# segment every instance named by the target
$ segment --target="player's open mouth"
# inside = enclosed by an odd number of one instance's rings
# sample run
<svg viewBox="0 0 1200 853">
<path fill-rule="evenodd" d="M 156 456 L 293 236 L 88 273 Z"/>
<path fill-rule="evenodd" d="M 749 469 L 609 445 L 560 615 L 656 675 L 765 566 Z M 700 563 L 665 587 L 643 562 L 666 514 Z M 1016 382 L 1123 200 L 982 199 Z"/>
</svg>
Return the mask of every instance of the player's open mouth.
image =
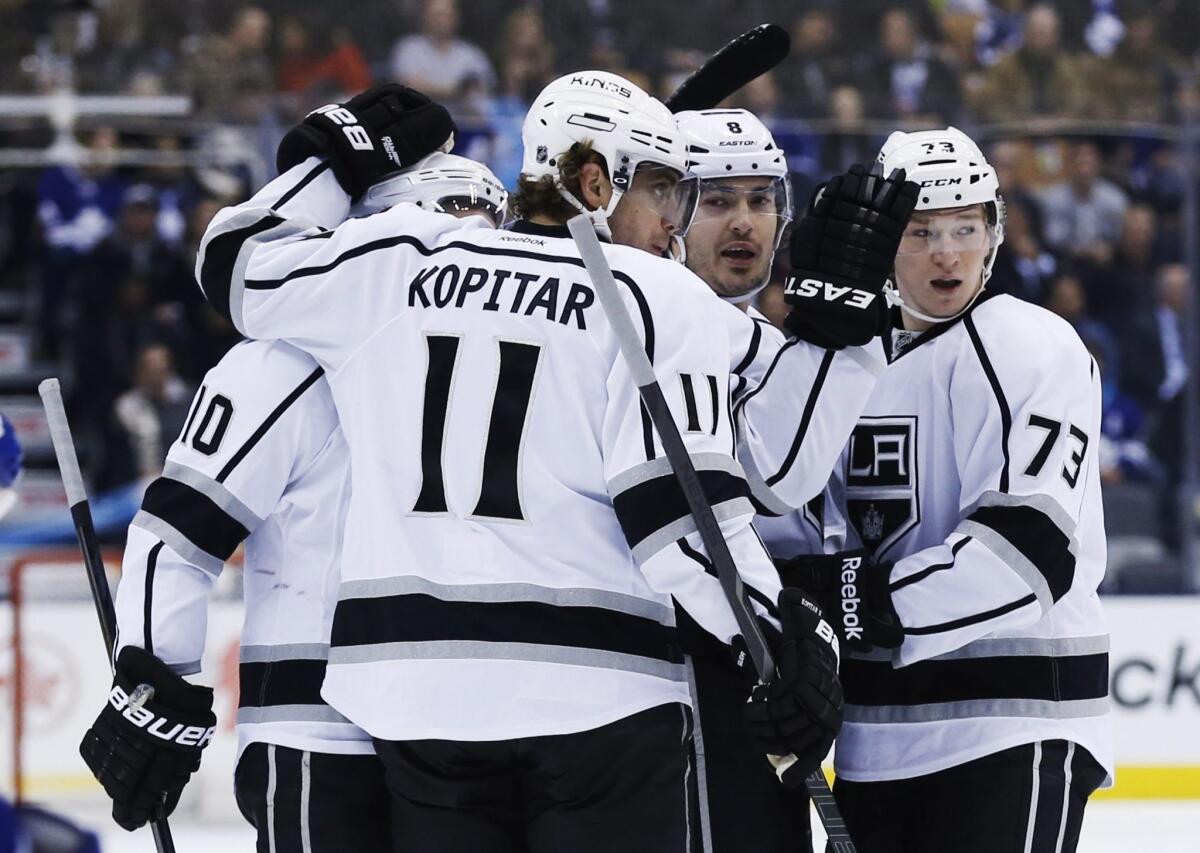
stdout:
<svg viewBox="0 0 1200 853">
<path fill-rule="evenodd" d="M 758 257 L 758 250 L 751 244 L 742 242 L 729 245 L 720 252 L 721 256 L 727 260 L 733 267 L 750 267 Z"/>
<path fill-rule="evenodd" d="M 946 291 L 952 290 L 962 283 L 960 279 L 954 278 L 937 278 L 929 280 L 935 289 Z"/>
</svg>

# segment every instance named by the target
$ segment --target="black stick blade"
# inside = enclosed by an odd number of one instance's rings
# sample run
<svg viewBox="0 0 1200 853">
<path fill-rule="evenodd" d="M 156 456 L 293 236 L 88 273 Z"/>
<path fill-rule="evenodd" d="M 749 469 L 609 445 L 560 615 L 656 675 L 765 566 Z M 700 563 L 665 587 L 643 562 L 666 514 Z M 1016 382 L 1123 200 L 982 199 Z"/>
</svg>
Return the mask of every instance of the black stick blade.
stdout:
<svg viewBox="0 0 1200 853">
<path fill-rule="evenodd" d="M 759 25 L 738 36 L 715 53 L 698 69 L 687 78 L 665 102 L 672 112 L 711 109 L 751 81 L 778 65 L 789 54 L 791 41 L 788 31 L 778 25 L 769 23 Z"/>
</svg>

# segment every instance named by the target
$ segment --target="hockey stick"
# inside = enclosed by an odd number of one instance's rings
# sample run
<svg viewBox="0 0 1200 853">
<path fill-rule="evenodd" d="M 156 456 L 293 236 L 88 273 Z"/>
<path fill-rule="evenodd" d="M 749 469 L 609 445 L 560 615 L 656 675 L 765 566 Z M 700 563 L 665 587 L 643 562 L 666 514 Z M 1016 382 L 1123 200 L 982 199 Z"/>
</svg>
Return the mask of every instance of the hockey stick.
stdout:
<svg viewBox="0 0 1200 853">
<path fill-rule="evenodd" d="M 672 470 L 679 483 L 756 669 L 762 681 L 769 680 L 775 674 L 775 665 L 760 626 L 749 605 L 743 583 L 664 396 L 631 318 L 623 303 L 616 283 L 590 219 L 584 214 L 569 220 L 568 226 L 584 265 L 595 287 L 598 299 L 617 339 L 620 349 L 659 437 Z M 836 853 L 856 853 L 822 769 L 817 768 L 804 782 L 815 805 L 829 840 L 829 849 Z M 779 776 L 796 760 L 791 755 L 774 762 Z"/>
<path fill-rule="evenodd" d="M 759 25 L 734 38 L 705 61 L 703 65 L 686 78 L 664 103 L 673 112 L 708 109 L 712 108 L 748 83 L 776 66 L 787 56 L 790 49 L 790 37 L 786 30 L 775 24 Z"/>
<path fill-rule="evenodd" d="M 38 388 L 47 417 L 51 437 L 86 570 L 106 652 L 111 666 L 116 636 L 116 615 L 103 564 L 70 428 L 67 418 L 58 379 L 50 378 L 41 382 Z M 158 853 L 176 853 L 167 818 L 159 818 L 150 824 Z"/>
</svg>

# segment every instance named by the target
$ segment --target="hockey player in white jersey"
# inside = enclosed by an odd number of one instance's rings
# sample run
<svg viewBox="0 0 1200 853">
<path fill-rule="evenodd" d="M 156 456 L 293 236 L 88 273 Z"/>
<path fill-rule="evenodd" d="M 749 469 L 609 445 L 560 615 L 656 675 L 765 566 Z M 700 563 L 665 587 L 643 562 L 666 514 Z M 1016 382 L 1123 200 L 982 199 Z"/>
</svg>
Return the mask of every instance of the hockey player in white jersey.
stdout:
<svg viewBox="0 0 1200 853">
<path fill-rule="evenodd" d="M 688 148 L 689 171 L 699 182 L 697 212 L 685 238 L 677 239 L 687 264 L 719 297 L 741 310 L 725 311 L 736 346 L 731 399 L 748 398 L 749 410 L 743 408 L 742 460 L 748 470 L 758 472 L 750 442 L 762 449 L 769 439 L 788 448 L 782 464 L 757 479 L 762 507 L 791 508 L 816 494 L 824 485 L 886 362 L 878 336 L 864 347 L 836 348 L 785 335 L 752 307 L 751 300 L 770 280 L 773 258 L 788 229 L 793 208 L 786 156 L 757 116 L 741 109 L 717 109 L 676 114 Z M 706 808 L 701 810 L 704 849 L 725 853 L 736 851 L 795 851 L 809 844 L 809 801 L 803 790 L 781 787 L 770 765 L 752 750 L 740 707 L 744 700 L 737 672 L 722 646 L 682 613 L 680 619 L 698 714 L 697 771 Z M 856 248 L 851 241 L 837 247 L 847 261 L 856 258 Z M 904 221 L 897 221 L 896 246 Z M 884 279 L 875 281 L 880 299 Z"/>
<path fill-rule="evenodd" d="M 342 576 L 323 697 L 371 735 L 387 770 L 396 848 L 432 851 L 688 850 L 694 833 L 690 698 L 674 629 L 673 595 L 707 631 L 729 642 L 737 628 L 581 262 L 561 226 L 578 208 L 589 210 L 598 229 L 632 245 L 605 249 L 761 617 L 772 624 L 779 578 L 751 528 L 749 490 L 734 458 L 726 398 L 731 351 L 725 326 L 709 310 L 703 285 L 681 266 L 639 250 L 661 251 L 691 217 L 683 147 L 669 112 L 626 80 L 603 72 L 580 72 L 550 84 L 526 121 L 527 176 L 513 202 L 528 219 L 503 233 L 403 206 L 376 216 L 346 220 L 348 209 L 382 171 L 441 146 L 454 128 L 444 110 L 403 86 L 383 86 L 311 114 L 280 146 L 284 174 L 245 203 L 218 213 L 204 238 L 196 272 L 209 300 L 250 337 L 288 339 L 311 354 L 325 371 L 349 448 L 354 488 L 347 518 Z M 815 766 L 840 722 L 834 651 L 818 638 L 814 614 L 791 598 L 780 614 L 782 667 L 770 702 L 756 706 L 756 732 L 770 751 L 797 753 L 802 768 Z M 688 430 L 680 374 L 719 389 L 716 422 Z"/>
<path fill-rule="evenodd" d="M 984 289 L 1003 231 L 1003 205 L 994 171 L 972 140 L 954 128 L 936 131 L 892 134 L 879 155 L 884 168 L 903 167 L 921 187 L 917 210 L 904 234 L 893 270 L 898 302 L 889 339 L 892 360 L 851 439 L 832 489 L 848 540 L 832 557 L 791 559 L 782 569 L 786 582 L 799 584 L 841 615 L 846 722 L 836 748 L 837 796 L 860 851 L 978 851 L 982 853 L 1058 853 L 1076 850 L 1086 798 L 1113 773 L 1108 714 L 1108 637 L 1097 591 L 1106 561 L 1096 446 L 1100 425 L 1100 375 L 1072 327 L 1041 308 Z"/>
<path fill-rule="evenodd" d="M 168 453 L 163 475 L 151 484 L 130 529 L 116 601 L 119 632 L 115 696 L 136 694 L 139 683 L 151 685 L 155 693 L 143 707 L 173 723 L 193 720 L 210 729 L 212 692 L 180 678 L 199 672 L 205 637 L 207 596 L 231 553 L 244 541 L 244 624 L 241 636 L 235 791 L 241 812 L 258 831 L 258 851 L 387 851 L 391 843 L 388 795 L 369 735 L 333 710 L 320 696 L 338 587 L 343 527 L 350 486 L 349 458 L 324 372 L 308 355 L 284 342 L 247 341 L 236 346 L 208 373 L 196 395 L 183 431 Z M 81 745 L 82 754 L 114 800 L 114 819 L 128 830 L 172 810 L 190 773 L 197 765 L 204 742 L 158 744 L 107 705 Z M 434 152 L 410 169 L 371 187 L 357 211 L 364 216 L 403 202 L 496 222 L 503 218 L 507 194 L 485 166 L 451 155 Z"/>
</svg>

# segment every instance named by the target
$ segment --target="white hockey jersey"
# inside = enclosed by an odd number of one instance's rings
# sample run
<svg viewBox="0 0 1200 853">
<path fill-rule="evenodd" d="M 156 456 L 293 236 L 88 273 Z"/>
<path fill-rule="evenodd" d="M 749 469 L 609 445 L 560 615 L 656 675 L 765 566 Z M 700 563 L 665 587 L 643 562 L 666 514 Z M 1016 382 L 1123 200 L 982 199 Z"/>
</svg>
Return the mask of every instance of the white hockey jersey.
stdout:
<svg viewBox="0 0 1200 853">
<path fill-rule="evenodd" d="M 587 730 L 661 703 L 690 701 L 671 608 L 673 595 L 706 630 L 727 641 L 737 627 L 573 243 L 559 230 L 498 231 L 405 205 L 368 218 L 344 221 L 349 201 L 323 163 L 312 160 L 276 179 L 248 202 L 217 214 L 202 243 L 196 274 L 210 301 L 250 337 L 287 339 L 313 355 L 325 370 L 350 451 L 354 486 L 346 525 L 342 579 L 323 696 L 350 719 L 381 739 L 490 740 Z M 760 612 L 768 613 L 779 591 L 778 576 L 749 524 L 754 510 L 742 470 L 730 453 L 734 433 L 728 417 L 730 335 L 704 285 L 681 266 L 630 248 L 607 246 L 609 259 L 735 558 Z M 717 388 L 716 419 L 689 421 L 682 375 L 696 388 Z"/>
<path fill-rule="evenodd" d="M 836 745 L 837 775 L 857 782 L 905 778 L 941 770 L 1015 745 L 1060 738 L 1083 745 L 1112 775 L 1113 761 L 1108 714 L 1108 635 L 1097 590 L 1105 569 L 1106 551 L 1096 447 L 1100 426 L 1100 378 L 1094 362 L 1070 326 L 1053 314 L 1009 296 L 985 294 L 963 318 L 922 334 L 894 357 L 860 419 L 825 497 L 823 536 L 806 532 L 791 541 L 777 528 L 768 535 L 773 552 L 785 556 L 813 549 L 824 538 L 826 551 L 865 546 L 881 561 L 893 563 L 889 587 L 906 639 L 894 652 L 843 656 L 846 723 Z"/>
<path fill-rule="evenodd" d="M 181 436 L 171 445 L 162 476 L 150 485 L 129 532 L 117 596 L 118 644 L 145 647 L 181 674 L 198 673 L 205 640 L 208 595 L 229 556 L 244 539 L 244 619 L 239 668 L 238 753 L 253 741 L 327 753 L 371 753 L 370 737 L 331 708 L 320 696 L 328 655 L 331 623 L 337 596 L 342 528 L 349 497 L 349 457 L 323 371 L 310 357 L 286 343 L 250 341 L 234 346 L 206 376 L 196 395 Z"/>
</svg>

